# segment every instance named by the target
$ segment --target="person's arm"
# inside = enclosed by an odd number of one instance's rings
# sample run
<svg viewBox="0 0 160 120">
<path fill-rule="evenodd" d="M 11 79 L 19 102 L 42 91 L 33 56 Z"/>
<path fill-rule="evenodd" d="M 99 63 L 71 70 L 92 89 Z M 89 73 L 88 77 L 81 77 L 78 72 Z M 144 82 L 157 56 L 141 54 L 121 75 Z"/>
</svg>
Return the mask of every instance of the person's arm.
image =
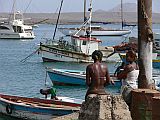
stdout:
<svg viewBox="0 0 160 120">
<path fill-rule="evenodd" d="M 91 82 L 90 77 L 90 70 L 89 66 L 87 66 L 86 71 L 86 82 L 87 86 L 90 86 Z"/>
<path fill-rule="evenodd" d="M 116 76 L 118 71 L 119 71 L 120 68 L 118 66 L 114 73 L 114 76 Z"/>
<path fill-rule="evenodd" d="M 118 79 L 126 79 L 127 77 L 127 75 L 130 69 L 130 66 L 128 65 L 127 64 L 124 68 L 124 70 L 120 72 L 117 76 Z"/>
<path fill-rule="evenodd" d="M 111 79 L 110 78 L 109 72 L 107 68 L 106 69 L 106 77 L 105 75 L 106 79 L 104 86 L 105 84 L 105 86 L 111 83 L 114 84 L 114 81 Z"/>
</svg>

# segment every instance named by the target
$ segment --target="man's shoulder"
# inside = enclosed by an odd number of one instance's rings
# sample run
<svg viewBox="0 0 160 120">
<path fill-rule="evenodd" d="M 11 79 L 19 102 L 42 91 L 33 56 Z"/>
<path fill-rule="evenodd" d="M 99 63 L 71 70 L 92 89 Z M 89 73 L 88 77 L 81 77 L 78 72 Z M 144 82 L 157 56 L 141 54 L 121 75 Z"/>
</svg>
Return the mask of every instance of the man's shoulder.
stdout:
<svg viewBox="0 0 160 120">
<path fill-rule="evenodd" d="M 86 67 L 89 68 L 93 66 L 93 64 L 90 64 Z"/>
</svg>

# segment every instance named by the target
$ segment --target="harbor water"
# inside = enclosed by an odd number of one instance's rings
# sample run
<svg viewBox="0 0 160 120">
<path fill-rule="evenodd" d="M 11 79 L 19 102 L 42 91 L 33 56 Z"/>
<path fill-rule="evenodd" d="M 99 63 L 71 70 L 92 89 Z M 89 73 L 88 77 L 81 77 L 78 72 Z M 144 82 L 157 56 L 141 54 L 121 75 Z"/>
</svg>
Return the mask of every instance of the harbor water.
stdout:
<svg viewBox="0 0 160 120">
<path fill-rule="evenodd" d="M 27 40 L 22 40 L 4 39 L 0 39 L 0 93 L 5 94 L 21 96 L 28 97 L 32 97 L 43 98 L 45 97 L 40 94 L 39 90 L 44 87 L 45 81 L 46 80 L 48 85 L 51 86 L 52 84 L 47 74 L 46 73 L 46 67 L 60 68 L 85 70 L 87 65 L 90 63 L 69 63 L 61 62 L 43 63 L 40 55 L 36 54 L 34 54 L 24 61 L 22 63 L 22 60 L 26 58 L 26 57 L 34 52 L 38 48 L 38 44 L 45 41 L 46 40 L 42 38 L 52 38 L 54 30 L 55 25 L 48 25 L 42 24 L 44 25 L 39 25 L 39 27 L 34 29 L 34 30 L 36 37 L 35 39 Z M 57 89 L 57 95 L 60 96 L 74 97 L 75 98 L 84 99 L 87 88 L 85 87 L 73 86 L 71 87 L 67 86 L 69 87 L 56 87 Z M 100 37 L 101 40 L 102 38 L 102 45 L 107 46 L 116 45 L 124 41 L 124 37 Z M 111 74 L 112 73 L 114 72 L 117 66 L 117 63 L 106 63 Z M 108 91 L 112 94 L 118 94 L 120 90 L 113 87 L 110 88 L 107 88 L 107 92 Z M 159 29 L 160 29 L 160 25 L 153 25 L 153 28 L 154 32 L 160 32 Z M 160 70 L 158 69 L 153 69 L 153 74 L 156 74 L 158 79 L 160 75 Z M 129 36 L 137 36 L 137 28 L 135 27 L 132 32 L 133 33 Z M 121 26 L 119 25 L 104 25 L 104 27 L 106 26 L 112 28 L 117 28 Z M 63 36 L 62 35 L 58 30 L 56 35 L 57 39 L 58 37 Z M 2 117 L 0 114 L 0 120 L 7 120 L 10 118 Z M 58 26 L 61 27 L 73 27 L 73 25 L 64 25 L 62 26 Z M 79 25 L 74 25 L 77 26 Z"/>
</svg>

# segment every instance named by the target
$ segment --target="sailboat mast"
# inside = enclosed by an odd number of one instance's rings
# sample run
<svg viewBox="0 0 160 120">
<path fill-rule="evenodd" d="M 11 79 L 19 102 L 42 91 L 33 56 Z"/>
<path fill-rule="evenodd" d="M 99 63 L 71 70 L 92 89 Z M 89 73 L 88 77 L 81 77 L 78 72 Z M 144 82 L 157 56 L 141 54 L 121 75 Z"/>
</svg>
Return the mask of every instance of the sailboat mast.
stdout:
<svg viewBox="0 0 160 120">
<path fill-rule="evenodd" d="M 84 0 L 84 23 L 86 20 L 86 0 Z"/>
<path fill-rule="evenodd" d="M 54 40 L 57 28 L 58 24 L 61 11 L 63 3 L 63 0 L 61 0 L 61 3 L 59 11 L 58 16 L 56 23 L 56 26 L 54 31 L 53 40 Z"/>
<path fill-rule="evenodd" d="M 90 12 L 89 17 L 89 25 L 90 23 L 89 31 L 90 35 L 89 33 L 89 38 L 91 41 L 91 22 L 92 18 L 91 20 L 92 16 L 92 0 L 90 0 L 90 5 L 88 6 L 90 6 L 88 10 Z M 90 43 L 89 41 L 88 48 L 88 53 L 89 55 L 90 47 Z"/>
<path fill-rule="evenodd" d="M 15 20 L 15 15 L 16 17 L 15 13 L 16 14 L 15 12 L 16 0 L 14 0 L 13 3 L 12 12 L 13 10 L 13 20 Z"/>
<path fill-rule="evenodd" d="M 91 37 L 91 26 L 92 14 L 92 0 L 90 0 L 90 4 L 89 11 L 90 12 L 89 19 L 90 29 L 89 33 L 90 31 L 90 39 Z"/>
<path fill-rule="evenodd" d="M 123 31 L 123 0 L 121 0 L 121 20 L 122 24 L 121 22 L 122 28 Z"/>
</svg>

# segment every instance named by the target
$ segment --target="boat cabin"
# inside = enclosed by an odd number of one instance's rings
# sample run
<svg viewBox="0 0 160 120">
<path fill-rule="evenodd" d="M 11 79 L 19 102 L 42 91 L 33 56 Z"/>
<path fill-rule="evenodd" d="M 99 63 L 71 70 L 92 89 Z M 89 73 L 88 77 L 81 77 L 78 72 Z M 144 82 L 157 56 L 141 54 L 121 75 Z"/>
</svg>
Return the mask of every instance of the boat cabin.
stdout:
<svg viewBox="0 0 160 120">
<path fill-rule="evenodd" d="M 81 36 L 77 36 L 75 35 L 71 37 L 72 39 L 71 38 L 71 43 L 75 46 L 77 46 L 78 51 L 86 54 L 91 55 L 94 51 L 99 49 L 99 42 L 100 42 L 102 41 L 98 39 L 93 37 Z"/>
</svg>

